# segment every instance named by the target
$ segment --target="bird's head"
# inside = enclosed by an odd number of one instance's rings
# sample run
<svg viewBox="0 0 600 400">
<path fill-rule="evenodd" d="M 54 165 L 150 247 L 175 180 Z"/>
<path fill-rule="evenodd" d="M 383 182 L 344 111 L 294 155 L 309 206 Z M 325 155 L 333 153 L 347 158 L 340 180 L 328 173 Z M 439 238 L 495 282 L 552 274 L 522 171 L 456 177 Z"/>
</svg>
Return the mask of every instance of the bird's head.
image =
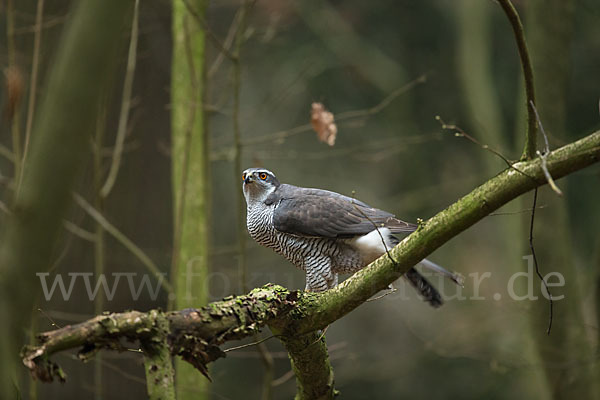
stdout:
<svg viewBox="0 0 600 400">
<path fill-rule="evenodd" d="M 243 192 L 247 203 L 248 204 L 255 202 L 262 202 L 279 187 L 280 183 L 276 177 L 271 171 L 261 168 L 249 168 L 244 171 L 242 175 Z"/>
</svg>

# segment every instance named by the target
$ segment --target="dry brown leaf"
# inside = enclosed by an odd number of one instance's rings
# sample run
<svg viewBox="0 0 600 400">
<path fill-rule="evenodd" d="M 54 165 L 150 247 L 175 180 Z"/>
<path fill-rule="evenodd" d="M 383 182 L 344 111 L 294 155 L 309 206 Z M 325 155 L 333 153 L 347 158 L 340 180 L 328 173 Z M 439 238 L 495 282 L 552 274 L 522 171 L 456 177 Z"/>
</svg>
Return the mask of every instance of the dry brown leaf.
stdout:
<svg viewBox="0 0 600 400">
<path fill-rule="evenodd" d="M 18 68 L 14 67 L 9 67 L 4 69 L 5 82 L 7 97 L 7 101 L 5 111 L 5 115 L 8 120 L 12 120 L 22 97 L 23 87 L 23 78 Z"/>
<path fill-rule="evenodd" d="M 335 143 L 337 132 L 337 127 L 334 121 L 334 115 L 326 109 L 322 103 L 313 102 L 311 108 L 311 124 L 318 136 L 318 139 L 327 144 L 332 147 Z"/>
</svg>

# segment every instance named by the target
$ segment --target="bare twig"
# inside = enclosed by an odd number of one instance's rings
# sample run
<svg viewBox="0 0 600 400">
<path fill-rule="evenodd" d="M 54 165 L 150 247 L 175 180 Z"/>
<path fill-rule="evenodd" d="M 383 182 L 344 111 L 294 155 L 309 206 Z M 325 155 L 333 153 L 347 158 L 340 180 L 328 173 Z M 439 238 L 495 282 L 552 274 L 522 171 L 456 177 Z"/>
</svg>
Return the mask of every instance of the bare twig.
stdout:
<svg viewBox="0 0 600 400">
<path fill-rule="evenodd" d="M 148 257 L 144 251 L 140 248 L 113 225 L 99 212 L 82 197 L 74 192 L 73 197 L 78 205 L 110 234 L 142 262 L 142 263 L 153 275 L 162 280 L 160 287 L 169 293 L 173 293 L 173 288 L 168 279 L 164 277 L 157 265 Z"/>
<path fill-rule="evenodd" d="M 335 115 L 336 121 L 338 122 L 357 119 L 364 119 L 374 115 L 380 112 L 392 103 L 398 97 L 418 85 L 426 82 L 426 75 L 422 75 L 403 86 L 395 90 L 388 95 L 379 103 L 369 108 L 349 111 L 340 113 Z M 293 128 L 255 137 L 245 141 L 241 144 L 244 146 L 258 145 L 275 141 L 282 141 L 287 138 L 299 134 L 311 131 L 312 127 L 310 123 Z"/>
<path fill-rule="evenodd" d="M 533 109 L 530 105 L 535 105 L 535 96 L 533 72 L 525 37 L 523 26 L 519 16 L 516 10 L 510 0 L 497 0 L 504 11 L 512 27 L 517 45 L 524 77 L 526 95 L 527 101 L 528 123 L 525 147 L 523 153 L 523 158 L 530 159 L 534 158 L 536 150 L 536 144 L 537 140 L 536 133 L 536 120 Z"/>
<path fill-rule="evenodd" d="M 366 300 L 366 302 L 369 302 L 378 300 L 387 296 L 397 291 L 399 289 L 394 288 L 391 284 L 389 290 L 380 295 Z"/>
<path fill-rule="evenodd" d="M 536 274 L 542 282 L 548 294 L 549 302 L 549 320 L 547 330 L 547 335 L 550 335 L 553 319 L 553 302 L 552 295 L 544 278 L 540 273 L 537 259 L 533 242 L 533 234 L 536 204 L 537 202 L 538 189 L 537 186 L 534 190 L 533 202 L 531 215 L 529 235 L 529 243 L 530 249 L 532 253 L 532 257 L 534 262 Z"/>
<path fill-rule="evenodd" d="M 34 44 L 33 49 L 31 74 L 29 86 L 29 94 L 27 115 L 24 146 L 21 172 L 18 178 L 17 188 L 21 186 L 23 175 L 23 171 L 25 167 L 27 158 L 32 126 L 35 108 L 37 89 L 37 82 L 39 67 L 39 60 L 41 43 L 42 25 L 43 20 L 44 0 L 38 0 L 36 14 L 36 21 L 34 27 Z"/>
<path fill-rule="evenodd" d="M 219 51 L 232 61 L 236 61 L 238 55 L 235 55 L 230 52 L 223 43 L 209 27 L 207 23 L 203 17 L 192 7 L 188 0 L 182 0 L 184 3 L 188 11 L 202 28 L 206 33 L 208 38 Z"/>
<path fill-rule="evenodd" d="M 55 323 L 55 322 L 43 309 L 39 308 L 37 308 L 38 311 L 46 318 L 47 318 L 50 323 L 50 325 L 54 328 L 58 329 L 62 328 L 62 327 Z"/>
<path fill-rule="evenodd" d="M 236 37 L 237 32 L 240 28 L 240 18 L 243 12 L 243 8 L 239 7 L 234 16 L 223 45 L 224 48 L 228 49 L 232 46 L 234 38 Z M 218 54 L 210 68 L 208 70 L 207 75 L 209 79 L 216 73 L 220 66 L 225 56 L 225 53 L 221 51 Z"/>
<path fill-rule="evenodd" d="M 542 169 L 550 187 L 557 195 L 562 196 L 563 194 L 554 181 L 551 175 L 548 170 L 546 156 L 550 151 L 548 139 L 538 112 L 533 102 L 530 102 L 530 106 L 533 110 L 536 118 L 537 123 L 542 134 L 544 139 L 545 147 L 543 153 L 536 149 L 536 153 L 540 158 L 542 162 Z"/>
<path fill-rule="evenodd" d="M 337 122 L 349 119 L 366 118 L 380 112 L 387 107 L 397 98 L 420 84 L 426 83 L 428 75 L 424 74 L 398 88 L 385 97 L 382 101 L 373 107 L 362 110 L 349 111 L 336 114 L 335 117 Z"/>
<path fill-rule="evenodd" d="M 512 212 L 502 212 L 492 213 L 487 216 L 494 216 L 513 215 L 527 213 L 532 211 L 534 209 L 530 208 L 529 208 L 518 211 Z M 545 204 L 540 206 L 538 206 L 537 209 L 542 209 L 546 208 Z"/>
<path fill-rule="evenodd" d="M 549 297 L 549 307 L 550 311 L 549 316 L 549 321 L 547 330 L 547 334 L 550 335 L 553 318 L 553 302 L 552 295 L 544 278 L 540 273 L 533 243 L 533 234 L 535 211 L 537 200 L 538 189 L 536 187 L 534 191 L 533 204 L 531 214 L 531 219 L 529 235 L 529 243 L 537 275 L 542 282 Z M 542 163 L 541 167 L 550 187 L 561 197 L 562 193 L 555 183 L 547 167 L 547 160 L 546 158 L 550 151 L 548 139 L 537 110 L 533 101 L 530 101 L 529 105 L 534 112 L 537 124 L 538 124 L 543 135 L 545 147 L 543 153 L 536 149 L 536 153 L 540 158 Z"/>
<path fill-rule="evenodd" d="M 1 144 L 0 145 L 0 155 L 4 157 L 8 160 L 12 162 L 16 161 L 15 160 L 14 155 L 10 149 Z"/>
<path fill-rule="evenodd" d="M 492 153 L 501 159 L 506 163 L 508 167 L 512 167 L 513 163 L 504 156 L 503 154 L 486 144 L 483 144 L 476 139 L 472 136 L 467 133 L 460 127 L 454 124 L 447 124 L 439 115 L 434 118 L 441 124 L 442 129 L 447 130 L 455 131 L 454 134 L 457 137 L 463 137 L 476 144 L 483 149 Z"/>
<path fill-rule="evenodd" d="M 63 220 L 63 227 L 68 231 L 78 237 L 84 240 L 91 242 L 95 242 L 96 238 L 96 234 L 81 228 L 75 224 L 67 220 Z"/>
<path fill-rule="evenodd" d="M 285 383 L 291 379 L 294 378 L 295 375 L 293 370 L 290 370 L 280 377 L 272 381 L 271 384 L 274 387 L 281 385 Z"/>
<path fill-rule="evenodd" d="M 113 187 L 117 177 L 119 169 L 127 127 L 131 105 L 131 97 L 136 64 L 137 51 L 138 31 L 139 0 L 136 0 L 135 3 L 131 28 L 131 36 L 127 62 L 125 78 L 123 88 L 120 114 L 113 156 L 108 176 L 103 186 L 100 191 L 100 195 L 106 199 Z"/>
<path fill-rule="evenodd" d="M 58 16 L 51 18 L 47 19 L 40 24 L 40 29 L 44 30 L 58 25 L 63 23 L 67 20 L 67 16 Z M 20 35 L 32 33 L 36 33 L 38 28 L 37 21 L 34 25 L 30 26 L 26 26 L 15 29 L 15 35 Z"/>
<path fill-rule="evenodd" d="M 108 368 L 112 370 L 127 379 L 131 381 L 145 385 L 146 384 L 146 380 L 132 374 L 103 359 L 100 359 L 100 362 L 103 366 Z M 138 349 L 137 353 L 142 353 L 142 351 Z"/>
<path fill-rule="evenodd" d="M 440 116 L 435 116 L 436 120 L 441 123 L 442 129 L 455 131 L 454 135 L 457 137 L 463 137 L 476 144 L 483 149 L 488 151 L 495 155 L 501 159 L 506 163 L 508 167 L 526 176 L 531 179 L 534 178 L 520 170 L 514 166 L 514 163 L 507 159 L 503 154 L 487 145 L 480 142 L 472 136 L 465 132 L 463 129 L 456 125 L 452 124 L 447 124 L 442 120 Z"/>
<path fill-rule="evenodd" d="M 537 150 L 536 153 L 540 158 L 542 162 L 541 166 L 545 176 L 546 180 L 547 180 L 550 187 L 557 195 L 562 196 L 563 196 L 563 192 L 559 189 L 548 170 L 547 164 L 546 155 Z"/>
<path fill-rule="evenodd" d="M 238 346 L 231 347 L 223 350 L 223 352 L 228 352 L 237 350 L 245 348 L 252 346 L 258 345 L 270 339 L 277 337 L 277 335 L 271 335 L 269 336 L 264 338 L 257 341 Z"/>
</svg>

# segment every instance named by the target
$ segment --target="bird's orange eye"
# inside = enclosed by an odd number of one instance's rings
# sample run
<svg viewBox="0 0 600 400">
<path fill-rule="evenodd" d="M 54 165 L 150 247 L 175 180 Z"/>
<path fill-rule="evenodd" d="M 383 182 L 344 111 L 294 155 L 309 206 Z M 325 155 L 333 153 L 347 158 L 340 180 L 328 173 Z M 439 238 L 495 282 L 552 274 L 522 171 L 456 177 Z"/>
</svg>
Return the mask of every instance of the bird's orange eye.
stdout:
<svg viewBox="0 0 600 400">
<path fill-rule="evenodd" d="M 259 178 L 262 180 L 266 180 L 267 176 L 267 174 L 263 172 L 259 174 Z"/>
<path fill-rule="evenodd" d="M 244 172 L 242 175 L 242 181 L 245 181 L 246 178 L 246 174 Z"/>
</svg>

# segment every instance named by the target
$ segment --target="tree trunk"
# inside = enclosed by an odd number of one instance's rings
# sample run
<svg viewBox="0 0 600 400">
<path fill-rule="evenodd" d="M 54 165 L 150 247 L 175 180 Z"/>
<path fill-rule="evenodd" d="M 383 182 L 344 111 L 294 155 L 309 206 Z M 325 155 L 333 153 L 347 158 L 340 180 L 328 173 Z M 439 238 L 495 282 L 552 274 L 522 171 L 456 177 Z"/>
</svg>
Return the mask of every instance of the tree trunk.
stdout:
<svg viewBox="0 0 600 400">
<path fill-rule="evenodd" d="M 175 285 L 175 297 L 170 297 L 169 302 L 170 308 L 180 309 L 199 306 L 207 302 L 207 294 L 205 283 L 208 270 L 209 220 L 208 215 L 209 191 L 209 174 L 208 139 L 203 108 L 205 67 L 205 42 L 204 31 L 195 18 L 205 14 L 206 2 L 202 0 L 186 2 L 179 0 L 173 0 L 172 32 L 173 46 L 171 96 L 172 184 L 174 200 L 174 239 L 171 278 Z M 206 382 L 198 379 L 198 372 L 189 364 L 177 358 L 176 365 L 176 384 L 177 398 L 181 400 L 205 398 Z"/>
</svg>

